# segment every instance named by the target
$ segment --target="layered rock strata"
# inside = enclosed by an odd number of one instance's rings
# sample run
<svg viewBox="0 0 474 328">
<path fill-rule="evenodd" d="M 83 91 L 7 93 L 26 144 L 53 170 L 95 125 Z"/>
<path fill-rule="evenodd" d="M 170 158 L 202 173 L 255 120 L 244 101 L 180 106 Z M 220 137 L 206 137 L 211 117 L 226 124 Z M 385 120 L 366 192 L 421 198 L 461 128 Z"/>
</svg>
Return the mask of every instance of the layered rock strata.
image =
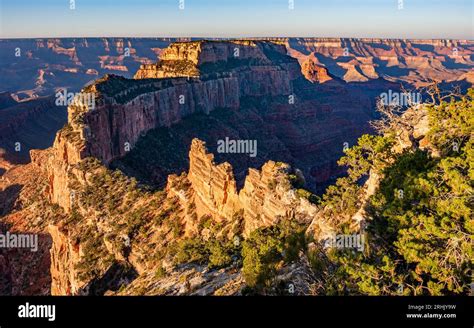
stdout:
<svg viewBox="0 0 474 328">
<path fill-rule="evenodd" d="M 297 61 L 285 55 L 283 46 L 266 43 L 238 43 L 232 44 L 207 42 L 175 44 L 163 55 L 169 61 L 192 63 L 197 70 L 209 64 L 213 65 L 211 74 L 205 74 L 191 79 L 181 78 L 149 79 L 139 71 L 137 75 L 140 79 L 131 80 L 115 76 L 107 76 L 82 90 L 82 96 L 77 98 L 73 104 L 69 106 L 67 127 L 58 133 L 53 147 L 55 154 L 52 159 L 51 183 L 52 199 L 66 209 L 70 208 L 67 191 L 67 166 L 73 164 L 86 157 L 94 157 L 107 165 L 114 159 L 125 155 L 141 136 L 151 129 L 163 126 L 169 126 L 194 113 L 208 113 L 217 108 L 239 109 L 241 97 L 266 97 L 287 96 L 293 93 L 291 80 L 298 71 Z M 235 63 L 227 65 L 232 47 L 240 49 Z M 259 63 L 241 66 L 241 62 L 251 58 Z"/>
</svg>

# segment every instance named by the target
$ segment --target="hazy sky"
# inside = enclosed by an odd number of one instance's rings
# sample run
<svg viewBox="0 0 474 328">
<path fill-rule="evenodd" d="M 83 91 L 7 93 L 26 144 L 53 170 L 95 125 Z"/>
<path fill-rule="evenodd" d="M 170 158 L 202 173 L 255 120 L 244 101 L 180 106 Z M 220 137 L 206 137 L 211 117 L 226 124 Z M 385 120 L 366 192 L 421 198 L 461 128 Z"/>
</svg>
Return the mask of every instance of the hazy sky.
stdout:
<svg viewBox="0 0 474 328">
<path fill-rule="evenodd" d="M 60 37 L 83 36 L 110 36 L 231 37 L 289 36 L 342 37 L 432 38 L 451 38 L 474 39 L 473 15 L 474 16 L 473 0 L 258 0 L 184 0 L 184 10 L 179 10 L 180 0 L 0 0 L 1 21 L 0 26 L 0 37 Z M 75 10 L 70 10 L 70 2 L 75 2 Z M 403 8 L 399 10 L 399 2 L 403 3 Z M 295 9 L 289 9 L 292 1 Z"/>
</svg>

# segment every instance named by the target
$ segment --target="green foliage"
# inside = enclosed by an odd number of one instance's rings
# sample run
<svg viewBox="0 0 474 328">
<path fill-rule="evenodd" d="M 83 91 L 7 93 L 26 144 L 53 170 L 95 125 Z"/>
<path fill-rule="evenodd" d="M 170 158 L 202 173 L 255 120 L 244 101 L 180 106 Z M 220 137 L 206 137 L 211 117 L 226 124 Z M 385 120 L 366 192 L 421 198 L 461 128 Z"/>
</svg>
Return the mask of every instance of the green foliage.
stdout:
<svg viewBox="0 0 474 328">
<path fill-rule="evenodd" d="M 300 251 L 305 250 L 306 244 L 304 233 L 304 227 L 290 220 L 285 220 L 280 224 L 265 228 L 257 229 L 242 243 L 220 237 L 221 226 L 212 222 L 211 218 L 207 216 L 202 216 L 199 226 L 208 228 L 211 234 L 210 238 L 205 242 L 201 236 L 181 240 L 177 243 L 174 258 L 175 264 L 195 263 L 200 264 L 207 264 L 209 268 L 213 269 L 227 267 L 233 263 L 239 264 L 242 257 L 243 261 L 243 274 L 246 281 L 249 286 L 258 288 L 263 287 L 270 281 L 280 263 L 288 263 L 298 259 Z M 242 213 L 236 213 L 234 218 L 237 224 Z"/>
<path fill-rule="evenodd" d="M 357 145 L 349 149 L 345 152 L 345 156 L 340 159 L 338 163 L 340 165 L 348 166 L 348 176 L 351 182 L 357 182 L 362 177 L 368 175 L 371 168 L 382 169 L 393 159 L 393 153 L 390 151 L 394 143 L 393 138 L 386 136 L 363 135 L 358 141 Z"/>
<path fill-rule="evenodd" d="M 209 252 L 204 241 L 199 238 L 188 238 L 190 239 L 185 239 L 179 242 L 177 248 L 178 250 L 175 256 L 174 260 L 176 264 L 192 263 L 193 262 L 200 264 L 208 263 L 209 256 Z"/>
<path fill-rule="evenodd" d="M 195 263 L 200 264 L 206 264 L 212 269 L 226 267 L 232 263 L 232 257 L 239 254 L 240 250 L 239 246 L 232 243 L 232 241 L 224 241 L 212 238 L 207 241 L 202 240 L 200 237 L 188 238 L 177 243 L 177 252 L 174 258 L 175 264 Z"/>
<path fill-rule="evenodd" d="M 206 228 L 208 229 L 211 227 L 212 221 L 212 216 L 210 215 L 203 215 L 200 219 L 198 224 L 198 228 L 200 231 Z"/>
<path fill-rule="evenodd" d="M 181 222 L 176 218 L 173 219 L 175 220 L 171 220 L 171 226 L 174 239 L 180 237 L 183 231 L 183 228 Z"/>
<path fill-rule="evenodd" d="M 159 265 L 155 273 L 155 277 L 158 279 L 160 279 L 166 276 L 166 270 L 162 267 L 164 266 Z"/>
<path fill-rule="evenodd" d="M 292 186 L 297 189 L 304 187 L 305 182 L 303 177 L 300 175 L 294 174 L 290 174 L 289 173 L 288 178 Z"/>
<path fill-rule="evenodd" d="M 109 254 L 102 242 L 103 236 L 99 234 L 89 226 L 80 235 L 80 240 L 82 251 L 84 255 L 79 262 L 75 266 L 76 271 L 77 269 L 78 278 L 84 281 L 90 280 L 102 274 L 114 261 L 114 257 Z"/>
<path fill-rule="evenodd" d="M 318 204 L 320 201 L 319 197 L 308 191 L 300 188 L 301 189 L 297 189 L 296 193 L 299 197 L 307 199 L 310 202 L 314 204 Z"/>
<path fill-rule="evenodd" d="M 211 241 L 207 244 L 210 253 L 209 260 L 209 268 L 220 268 L 228 266 L 232 263 L 232 255 L 238 251 L 231 241 L 224 242 L 216 240 Z"/>
<path fill-rule="evenodd" d="M 339 161 L 339 165 L 348 167 L 348 176 L 338 179 L 335 185 L 329 186 L 323 196 L 321 204 L 325 207 L 328 214 L 335 218 L 338 217 L 342 221 L 355 214 L 360 207 L 361 191 L 362 189 L 360 185 L 363 178 L 367 177 L 371 170 L 380 171 L 384 169 L 393 158 L 394 156 L 390 150 L 394 143 L 393 138 L 386 136 L 379 136 L 363 135 L 358 141 L 357 145 L 347 150 L 345 154 Z"/>
<path fill-rule="evenodd" d="M 304 229 L 293 221 L 286 220 L 279 224 L 264 228 L 257 229 L 251 233 L 249 238 L 244 241 L 242 250 L 243 264 L 242 272 L 247 285 L 258 289 L 269 285 L 280 263 L 288 263 L 297 259 L 299 252 L 305 249 L 306 241 L 305 243 Z"/>
<path fill-rule="evenodd" d="M 473 116 L 473 90 L 460 100 L 454 100 L 427 107 L 430 130 L 428 134 L 431 153 L 421 149 L 408 149 L 401 154 L 392 154 L 388 143 L 379 137 L 362 137 L 357 146 L 347 152 L 341 163 L 349 166 L 349 177 L 328 191 L 324 198 L 325 202 L 334 206 L 345 201 L 346 205 L 338 207 L 340 211 L 350 209 L 355 202 L 348 202 L 351 193 L 358 189 L 356 181 L 372 169 L 383 174 L 377 191 L 370 198 L 366 209 L 373 219 L 369 223 L 367 236 L 369 248 L 365 254 L 344 250 L 335 251 L 329 257 L 329 261 L 336 265 L 335 274 L 329 281 L 335 292 L 341 294 L 394 295 L 443 295 L 467 293 L 472 274 L 474 222 L 472 212 L 474 165 L 473 137 L 474 133 Z M 457 147 L 452 147 L 454 141 Z"/>
</svg>

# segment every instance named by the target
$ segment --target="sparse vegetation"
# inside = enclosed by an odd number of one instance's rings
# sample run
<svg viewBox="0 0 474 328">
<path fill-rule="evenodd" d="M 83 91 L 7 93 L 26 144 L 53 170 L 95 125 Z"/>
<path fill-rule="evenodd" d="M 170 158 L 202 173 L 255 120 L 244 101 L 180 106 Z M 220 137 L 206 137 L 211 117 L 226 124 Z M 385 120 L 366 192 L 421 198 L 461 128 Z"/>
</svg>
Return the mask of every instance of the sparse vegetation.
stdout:
<svg viewBox="0 0 474 328">
<path fill-rule="evenodd" d="M 243 264 L 242 272 L 246 282 L 249 286 L 257 289 L 261 289 L 270 285 L 277 269 L 285 263 L 289 263 L 297 259 L 300 252 L 305 250 L 306 244 L 304 232 L 305 228 L 290 220 L 283 220 L 280 224 L 265 228 L 261 228 L 254 231 L 250 234 L 249 238 L 244 241 L 242 250 Z"/>
<path fill-rule="evenodd" d="M 372 218 L 368 223 L 367 234 L 369 249 L 363 253 L 340 250 L 328 253 L 329 259 L 322 267 L 334 267 L 326 282 L 327 289 L 339 294 L 402 295 L 446 295 L 467 293 L 472 273 L 472 236 L 474 232 L 474 221 L 472 216 L 473 182 L 474 173 L 473 128 L 474 90 L 470 90 L 468 94 L 460 99 L 453 98 L 423 107 L 428 112 L 429 126 L 428 140 L 424 140 L 425 148 L 415 147 L 405 149 L 402 154 L 394 154 L 392 147 L 392 137 L 398 132 L 396 124 L 386 129 L 384 136 L 363 136 L 357 145 L 348 151 L 339 163 L 349 166 L 349 176 L 339 180 L 336 186 L 330 187 L 323 199 L 326 204 L 331 206 L 329 214 L 353 214 L 358 205 L 359 179 L 373 170 L 379 172 L 382 176 L 378 189 L 369 199 L 366 209 Z"/>
</svg>

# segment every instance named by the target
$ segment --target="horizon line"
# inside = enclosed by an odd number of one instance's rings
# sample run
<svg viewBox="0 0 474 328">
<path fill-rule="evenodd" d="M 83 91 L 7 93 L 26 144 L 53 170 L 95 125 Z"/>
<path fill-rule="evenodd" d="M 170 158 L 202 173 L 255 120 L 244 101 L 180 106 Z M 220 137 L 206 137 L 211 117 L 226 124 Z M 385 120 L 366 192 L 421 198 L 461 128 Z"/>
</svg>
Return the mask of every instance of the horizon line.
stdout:
<svg viewBox="0 0 474 328">
<path fill-rule="evenodd" d="M 0 37 L 0 40 L 27 40 L 50 39 L 101 39 L 105 38 L 122 39 L 187 39 L 210 40 L 259 40 L 282 39 L 336 39 L 377 40 L 409 40 L 424 41 L 429 40 L 452 41 L 474 41 L 474 39 L 458 38 L 417 38 L 395 37 L 347 37 L 343 36 L 339 37 L 317 36 L 268 36 L 254 37 L 250 36 L 234 37 L 221 37 L 199 36 L 40 36 L 36 37 Z"/>
</svg>

